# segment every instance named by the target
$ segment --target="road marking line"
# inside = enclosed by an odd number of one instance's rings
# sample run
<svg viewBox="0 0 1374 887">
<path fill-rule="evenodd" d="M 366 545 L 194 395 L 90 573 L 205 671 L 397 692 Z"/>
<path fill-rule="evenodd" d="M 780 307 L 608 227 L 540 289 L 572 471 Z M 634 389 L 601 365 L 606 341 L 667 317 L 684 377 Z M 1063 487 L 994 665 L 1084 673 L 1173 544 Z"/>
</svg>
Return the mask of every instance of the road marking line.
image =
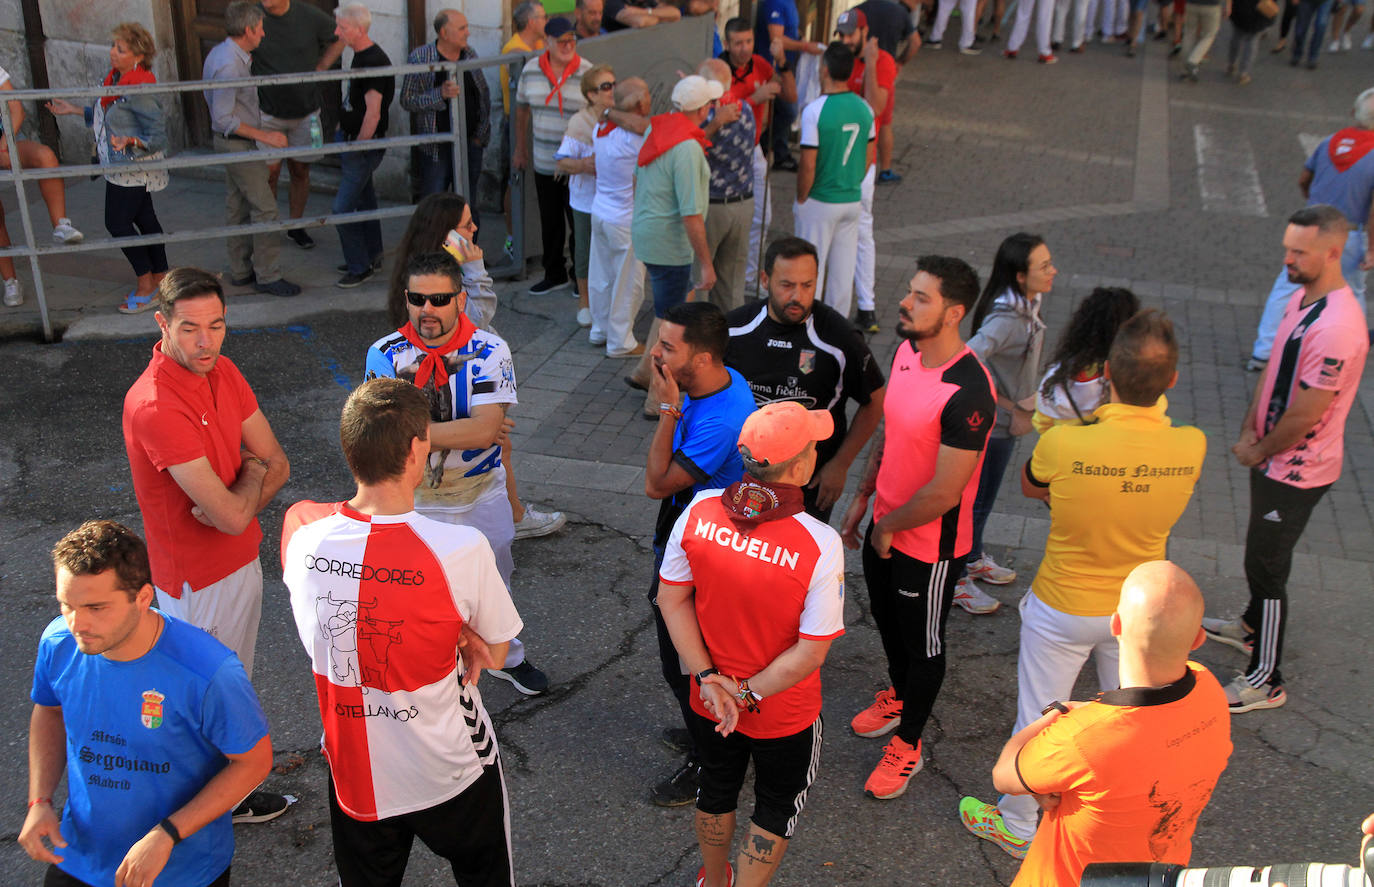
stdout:
<svg viewBox="0 0 1374 887">
<path fill-rule="evenodd" d="M 1240 215 L 1267 216 L 1267 207 L 1256 168 L 1254 153 L 1247 138 L 1237 134 L 1223 135 L 1220 130 L 1207 124 L 1199 123 L 1194 126 L 1195 145 L 1198 169 L 1197 173 L 1204 211 Z"/>
</svg>

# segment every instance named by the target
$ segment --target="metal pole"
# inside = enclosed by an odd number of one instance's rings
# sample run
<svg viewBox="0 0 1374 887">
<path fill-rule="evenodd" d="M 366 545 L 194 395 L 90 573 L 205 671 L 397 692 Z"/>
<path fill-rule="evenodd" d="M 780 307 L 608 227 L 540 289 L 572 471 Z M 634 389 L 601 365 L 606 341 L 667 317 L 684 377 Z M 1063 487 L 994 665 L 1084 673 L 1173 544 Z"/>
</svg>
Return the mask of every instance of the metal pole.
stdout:
<svg viewBox="0 0 1374 887">
<path fill-rule="evenodd" d="M 4 129 L 4 134 L 14 174 L 14 182 L 26 246 L 31 250 L 36 246 L 31 215 L 28 208 L 24 185 L 25 177 L 18 151 L 17 139 L 12 122 L 8 101 L 0 101 L 0 124 Z M 54 342 L 54 335 L 47 307 L 38 255 L 31 251 L 29 256 L 33 278 L 35 298 L 39 308 L 45 342 Z"/>
<path fill-rule="evenodd" d="M 525 233 L 525 183 L 527 170 L 516 170 L 512 161 L 511 167 L 512 171 L 511 177 L 512 231 L 513 240 L 512 247 L 514 275 L 518 280 L 524 276 L 526 254 Z M 524 63 L 510 63 L 509 80 L 511 88 L 511 111 L 513 116 L 515 108 L 515 90 Z M 518 142 L 512 118 L 510 149 L 513 157 Z M 534 151 L 531 144 L 531 158 Z"/>
<path fill-rule="evenodd" d="M 455 67 L 449 75 L 458 87 L 458 94 L 449 100 L 452 162 L 454 173 L 453 191 L 464 195 L 471 210 L 475 211 L 476 195 L 468 193 L 468 153 L 466 149 L 468 139 L 465 108 L 466 98 L 462 72 Z"/>
</svg>

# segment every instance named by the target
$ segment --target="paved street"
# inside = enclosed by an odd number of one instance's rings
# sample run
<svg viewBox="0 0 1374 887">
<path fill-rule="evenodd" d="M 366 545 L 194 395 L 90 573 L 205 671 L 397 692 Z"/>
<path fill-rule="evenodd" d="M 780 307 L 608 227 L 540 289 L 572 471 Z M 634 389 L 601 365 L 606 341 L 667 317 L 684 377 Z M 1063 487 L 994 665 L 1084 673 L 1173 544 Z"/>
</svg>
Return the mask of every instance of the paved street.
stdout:
<svg viewBox="0 0 1374 887">
<path fill-rule="evenodd" d="M 1262 45 L 1252 85 L 1238 88 L 1222 78 L 1227 25 L 1199 84 L 1180 82 L 1155 42 L 1135 61 L 1097 44 L 1053 67 L 953 51 L 923 51 L 898 84 L 897 164 L 905 182 L 879 188 L 875 205 L 880 332 L 870 343 L 885 367 L 895 346 L 896 303 L 921 253 L 957 254 L 985 273 L 1000 239 L 1021 229 L 1045 236 L 1061 274 L 1044 308 L 1053 343 L 1076 301 L 1098 285 L 1123 285 L 1175 317 L 1183 344 L 1179 386 L 1168 395 L 1174 422 L 1196 424 L 1208 434 L 1207 468 L 1171 542 L 1171 555 L 1200 582 L 1212 613 L 1235 613 L 1247 598 L 1241 565 L 1248 481 L 1228 453 L 1256 377 L 1241 370 L 1264 296 L 1280 266 L 1283 219 L 1302 203 L 1295 184 L 1307 145 L 1345 124 L 1374 54 L 1325 55 L 1317 72 L 1291 68 Z M 646 790 L 679 762 L 656 738 L 676 714 L 660 677 L 647 591 L 654 504 L 643 495 L 643 457 L 654 425 L 637 416 L 642 396 L 619 381 L 628 366 L 587 345 L 567 293 L 536 297 L 505 283 L 495 324 L 513 346 L 520 383 L 514 466 L 525 499 L 567 511 L 571 525 L 560 535 L 516 543 L 515 594 L 531 656 L 556 682 L 548 695 L 527 700 L 499 681 L 482 681 L 504 753 L 519 883 L 555 886 L 690 885 L 699 864 L 689 811 L 649 805 Z M 965 793 L 993 800 L 989 770 L 1014 721 L 1017 601 L 1032 579 L 1049 525 L 1043 506 L 1022 498 L 1011 470 L 986 535 L 992 553 L 1021 573 L 1015 585 L 990 590 L 1006 604 L 993 616 L 950 615 L 950 671 L 925 739 L 926 766 L 897 801 L 866 799 L 861 783 L 881 755 L 881 742 L 852 736 L 847 721 L 887 681 L 856 555 L 848 561 L 847 629 L 823 670 L 827 734 L 820 773 L 777 883 L 791 885 L 1008 885 L 1018 863 L 961 827 L 955 806 Z M 0 683 L 7 687 L 0 742 L 0 883 L 39 884 L 42 871 L 13 843 L 23 819 L 29 681 L 36 638 L 55 612 L 48 549 L 79 521 L 100 515 L 140 525 L 118 427 L 121 396 L 146 363 L 154 321 L 112 312 L 129 270 L 117 252 L 44 260 L 65 338 L 60 345 L 36 344 L 29 306 L 0 312 L 6 384 L 0 387 L 0 524 L 7 532 L 0 558 Z M 1194 837 L 1194 865 L 1355 859 L 1358 821 L 1374 809 L 1374 613 L 1368 604 L 1374 583 L 1374 390 L 1367 382 L 1347 427 L 1347 470 L 1314 514 L 1295 564 L 1285 667 L 1289 704 L 1235 717 L 1234 754 Z M 264 515 L 266 592 L 255 682 L 272 725 L 277 768 L 268 785 L 301 801 L 277 822 L 236 828 L 235 882 L 320 886 L 334 883 L 314 691 L 276 566 L 281 514 L 296 499 L 340 500 L 352 489 L 337 443 L 337 410 L 362 373 L 364 348 L 385 331 L 382 284 L 345 292 L 332 288 L 338 239 L 324 230 L 311 254 L 283 246 L 283 266 L 309 289 L 294 301 L 234 295 L 225 352 L 243 369 L 292 461 L 293 480 Z M 216 181 L 179 179 L 158 207 L 169 230 L 218 222 L 223 191 Z M 91 235 L 100 233 L 100 183 L 72 183 L 73 219 Z M 1245 662 L 1237 651 L 1208 643 L 1196 655 L 1225 682 Z M 450 883 L 439 860 L 417 848 L 406 884 Z M 179 245 L 172 260 L 220 268 L 222 244 Z M 789 229 L 792 177 L 777 176 L 775 228 Z M 497 215 L 489 214 L 482 242 L 496 242 Z M 19 230 L 11 192 L 5 193 L 11 235 Z"/>
</svg>

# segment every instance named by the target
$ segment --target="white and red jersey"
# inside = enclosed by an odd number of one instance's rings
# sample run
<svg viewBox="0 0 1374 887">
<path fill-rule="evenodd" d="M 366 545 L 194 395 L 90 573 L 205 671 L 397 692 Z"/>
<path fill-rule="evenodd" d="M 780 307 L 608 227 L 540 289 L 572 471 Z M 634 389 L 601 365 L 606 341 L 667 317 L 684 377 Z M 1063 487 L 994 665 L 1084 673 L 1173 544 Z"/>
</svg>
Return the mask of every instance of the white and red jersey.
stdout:
<svg viewBox="0 0 1374 887">
<path fill-rule="evenodd" d="M 461 794 L 497 756 L 495 734 L 476 687 L 460 684 L 465 669 L 456 646 L 465 623 L 492 645 L 512 640 L 523 627 L 484 536 L 471 528 L 434 521 L 415 513 L 369 517 L 343 504 L 305 501 L 294 504 L 285 517 L 281 548 L 284 575 L 299 635 L 312 662 L 324 730 L 323 743 L 341 809 L 357 820 L 370 821 L 427 809 Z"/>
<path fill-rule="evenodd" d="M 721 501 L 722 489 L 699 492 L 675 524 L 667 544 L 659 578 L 666 584 L 693 585 L 696 616 L 713 664 L 721 673 L 737 678 L 751 678 L 801 639 L 829 640 L 843 634 L 844 563 L 840 537 L 831 527 L 803 512 L 772 521 L 742 522 Z M 789 688 L 763 700 L 757 713 L 741 710 L 738 730 L 752 738 L 774 738 L 792 735 L 811 725 L 821 712 L 821 683 L 818 669 Z M 710 719 L 696 692 L 690 694 L 693 711 Z"/>
</svg>

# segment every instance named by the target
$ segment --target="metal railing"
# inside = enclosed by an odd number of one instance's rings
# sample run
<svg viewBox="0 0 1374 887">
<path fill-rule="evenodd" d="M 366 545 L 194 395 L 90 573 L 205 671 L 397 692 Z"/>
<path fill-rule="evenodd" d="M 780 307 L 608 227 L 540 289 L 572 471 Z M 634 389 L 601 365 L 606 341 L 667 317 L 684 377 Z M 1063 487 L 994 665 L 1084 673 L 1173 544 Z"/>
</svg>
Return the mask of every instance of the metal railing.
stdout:
<svg viewBox="0 0 1374 887">
<path fill-rule="evenodd" d="M 364 75 L 362 71 L 336 70 L 229 79 L 184 81 L 131 86 L 108 86 L 12 90 L 0 94 L 0 119 L 13 170 L 0 169 L 0 183 L 14 182 L 25 245 L 0 248 L 0 257 L 28 257 L 45 341 L 52 342 L 55 338 L 39 262 L 41 256 L 115 249 L 134 246 L 194 241 L 409 216 L 414 211 L 410 205 L 347 213 L 234 225 L 127 237 L 86 239 L 80 244 L 37 245 L 24 183 L 56 178 L 92 177 L 117 172 L 187 169 L 247 162 L 243 152 L 189 154 L 127 164 L 87 164 L 25 170 L 19 160 L 17 140 L 8 105 L 9 101 L 45 101 L 52 98 L 97 99 L 110 96 L 199 92 L 223 88 L 341 81 Z M 454 172 L 454 190 L 466 189 L 468 180 L 467 123 L 462 92 L 449 100 L 450 131 L 292 148 L 256 150 L 251 162 L 276 162 L 289 159 L 449 142 Z M 489 58 L 398 65 L 364 69 L 366 77 L 393 76 L 444 71 L 459 84 L 464 72 L 508 64 L 513 86 L 525 61 L 534 54 L 517 52 Z M 513 263 L 518 270 L 524 264 L 524 177 L 511 177 Z"/>
</svg>

